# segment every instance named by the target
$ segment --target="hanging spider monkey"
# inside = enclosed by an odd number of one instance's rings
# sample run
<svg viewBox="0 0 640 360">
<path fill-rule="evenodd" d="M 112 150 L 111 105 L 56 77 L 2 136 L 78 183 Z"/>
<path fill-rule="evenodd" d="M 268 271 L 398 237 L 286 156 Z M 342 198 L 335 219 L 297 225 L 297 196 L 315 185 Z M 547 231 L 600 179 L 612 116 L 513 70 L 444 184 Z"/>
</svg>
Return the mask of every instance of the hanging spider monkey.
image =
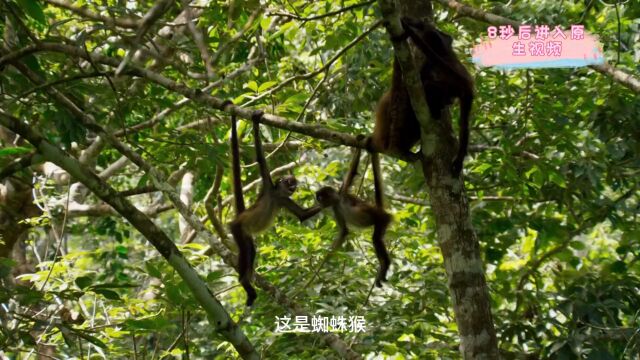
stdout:
<svg viewBox="0 0 640 360">
<path fill-rule="evenodd" d="M 258 295 L 250 282 L 253 275 L 256 250 L 252 235 L 265 230 L 271 225 L 279 209 L 285 208 L 303 221 L 320 212 L 322 208 L 317 205 L 308 209 L 302 208 L 290 198 L 297 188 L 297 179 L 292 175 L 288 175 L 273 181 L 266 163 L 260 137 L 259 122 L 264 112 L 257 110 L 252 116 L 256 156 L 256 160 L 258 164 L 262 181 L 262 190 L 256 202 L 249 208 L 245 210 L 241 180 L 238 137 L 236 127 L 236 115 L 232 115 L 231 135 L 233 188 L 236 205 L 236 217 L 230 224 L 231 232 L 239 250 L 238 268 L 239 280 L 247 294 L 246 306 L 251 306 Z"/>
<path fill-rule="evenodd" d="M 436 119 L 440 119 L 443 108 L 452 104 L 455 98 L 460 98 L 459 145 L 457 154 L 452 164 L 452 174 L 457 177 L 462 169 L 463 162 L 468 150 L 470 113 L 474 96 L 472 77 L 457 57 L 452 47 L 452 37 L 436 28 L 431 24 L 406 17 L 402 17 L 402 22 L 405 33 L 392 41 L 402 41 L 410 37 L 426 58 L 420 69 L 420 74 L 431 116 Z M 402 80 L 402 73 L 398 62 L 395 58 L 391 90 L 383 95 L 378 104 L 374 132 L 369 143 L 370 150 L 397 153 L 414 159 L 417 155 L 409 151 L 420 138 L 420 125 L 411 106 L 407 90 Z"/>
<path fill-rule="evenodd" d="M 333 187 L 324 187 L 316 192 L 316 200 L 324 207 L 331 207 L 334 213 L 335 220 L 339 228 L 339 234 L 332 245 L 329 253 L 318 267 L 318 272 L 333 251 L 341 247 L 348 233 L 348 225 L 359 227 L 374 227 L 372 239 L 376 255 L 379 261 L 380 265 L 375 281 L 376 287 L 382 287 L 382 281 L 386 281 L 386 274 L 390 265 L 390 258 L 384 243 L 384 235 L 388 226 L 392 220 L 392 216 L 384 210 L 383 197 L 383 188 L 382 188 L 378 154 L 374 152 L 371 153 L 372 165 L 374 178 L 375 198 L 376 204 L 372 205 L 352 195 L 348 191 L 356 174 L 359 163 L 361 150 L 357 147 L 349 170 L 338 193 Z"/>
</svg>

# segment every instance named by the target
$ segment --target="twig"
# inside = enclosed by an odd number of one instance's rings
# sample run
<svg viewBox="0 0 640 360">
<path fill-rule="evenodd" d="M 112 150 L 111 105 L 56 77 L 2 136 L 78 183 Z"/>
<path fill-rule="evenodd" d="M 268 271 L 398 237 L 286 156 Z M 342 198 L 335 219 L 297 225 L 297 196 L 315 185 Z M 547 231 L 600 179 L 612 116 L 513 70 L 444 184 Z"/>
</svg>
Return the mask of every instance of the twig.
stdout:
<svg viewBox="0 0 640 360">
<path fill-rule="evenodd" d="M 294 14 L 287 13 L 281 12 L 270 12 L 269 15 L 285 17 L 306 22 L 309 21 L 318 20 L 324 18 L 329 17 L 343 13 L 358 8 L 366 6 L 373 4 L 377 0 L 371 0 L 361 3 L 355 4 L 333 11 L 327 13 L 309 17 L 302 17 L 298 15 Z"/>
<path fill-rule="evenodd" d="M 361 34 L 340 50 L 323 66 L 311 72 L 305 74 L 292 76 L 281 83 L 256 97 L 242 105 L 244 106 L 248 106 L 267 96 L 269 96 L 278 91 L 289 84 L 294 81 L 310 79 L 325 71 L 347 51 L 358 43 L 381 25 L 383 21 L 376 21 L 371 27 Z"/>
</svg>

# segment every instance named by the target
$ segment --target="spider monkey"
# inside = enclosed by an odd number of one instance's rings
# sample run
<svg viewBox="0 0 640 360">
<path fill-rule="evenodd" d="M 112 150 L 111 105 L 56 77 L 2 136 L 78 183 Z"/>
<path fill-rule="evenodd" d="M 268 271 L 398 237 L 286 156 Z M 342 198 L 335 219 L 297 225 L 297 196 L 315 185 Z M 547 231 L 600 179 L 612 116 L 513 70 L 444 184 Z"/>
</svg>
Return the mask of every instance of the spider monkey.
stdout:
<svg viewBox="0 0 640 360">
<path fill-rule="evenodd" d="M 382 281 L 386 281 L 386 274 L 390 265 L 390 258 L 384 243 L 384 235 L 388 226 L 392 220 L 392 216 L 384 210 L 383 193 L 379 163 L 378 154 L 372 151 L 371 155 L 374 178 L 375 198 L 376 204 L 372 205 L 352 195 L 348 191 L 356 174 L 359 163 L 361 150 L 357 148 L 354 152 L 354 156 L 348 173 L 338 193 L 333 187 L 324 187 L 316 192 L 316 200 L 324 207 L 332 207 L 334 214 L 335 220 L 339 228 L 339 234 L 331 247 L 331 251 L 319 266 L 318 271 L 332 252 L 342 246 L 348 233 L 348 225 L 359 227 L 374 227 L 372 239 L 376 255 L 379 261 L 380 265 L 375 281 L 376 287 L 382 287 Z"/>
<path fill-rule="evenodd" d="M 302 208 L 290 198 L 297 188 L 297 179 L 292 175 L 288 175 L 273 181 L 266 163 L 260 137 L 259 122 L 263 115 L 263 111 L 257 110 L 252 116 L 256 156 L 256 160 L 258 164 L 262 181 L 262 190 L 256 202 L 249 208 L 245 210 L 241 180 L 238 137 L 236 126 L 236 114 L 231 115 L 231 139 L 233 186 L 237 216 L 230 224 L 230 229 L 239 250 L 238 268 L 239 280 L 247 294 L 246 306 L 251 306 L 258 295 L 250 282 L 253 275 L 256 250 L 252 235 L 265 230 L 271 225 L 279 209 L 285 208 L 303 221 L 320 212 L 322 208 L 317 205 L 308 209 Z"/>
<path fill-rule="evenodd" d="M 420 70 L 420 75 L 431 116 L 436 119 L 440 118 L 443 108 L 452 104 L 455 98 L 460 98 L 459 145 L 457 154 L 452 164 L 452 174 L 457 177 L 462 169 L 463 162 L 468 150 L 469 134 L 469 119 L 474 95 L 472 77 L 453 51 L 451 36 L 439 30 L 431 24 L 406 17 L 402 17 L 402 22 L 405 33 L 394 41 L 403 41 L 409 36 L 418 48 L 427 56 Z M 393 79 L 391 89 L 380 98 L 376 114 L 376 122 L 369 146 L 373 151 L 396 152 L 414 159 L 417 155 L 409 151 L 420 138 L 420 125 L 411 106 L 407 90 L 402 81 L 402 75 L 398 61 L 394 58 Z"/>
</svg>

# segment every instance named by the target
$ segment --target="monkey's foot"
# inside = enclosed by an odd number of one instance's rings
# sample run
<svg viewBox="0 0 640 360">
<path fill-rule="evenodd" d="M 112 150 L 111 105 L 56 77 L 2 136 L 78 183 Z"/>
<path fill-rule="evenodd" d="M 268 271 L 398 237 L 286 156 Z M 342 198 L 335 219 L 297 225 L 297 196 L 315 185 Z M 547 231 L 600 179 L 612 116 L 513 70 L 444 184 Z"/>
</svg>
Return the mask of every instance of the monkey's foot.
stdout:
<svg viewBox="0 0 640 360">
<path fill-rule="evenodd" d="M 257 294 L 254 288 L 250 285 L 246 287 L 244 287 L 247 294 L 246 306 L 251 307 L 257 297 Z"/>
<path fill-rule="evenodd" d="M 386 269 L 385 271 L 379 270 L 375 280 L 375 286 L 379 288 L 383 287 L 382 286 L 382 282 L 387 282 L 386 275 Z"/>
<path fill-rule="evenodd" d="M 245 291 L 247 295 L 246 306 L 252 306 L 253 303 L 257 297 L 257 294 L 250 281 L 250 277 L 245 275 L 240 277 L 240 282 Z"/>
</svg>

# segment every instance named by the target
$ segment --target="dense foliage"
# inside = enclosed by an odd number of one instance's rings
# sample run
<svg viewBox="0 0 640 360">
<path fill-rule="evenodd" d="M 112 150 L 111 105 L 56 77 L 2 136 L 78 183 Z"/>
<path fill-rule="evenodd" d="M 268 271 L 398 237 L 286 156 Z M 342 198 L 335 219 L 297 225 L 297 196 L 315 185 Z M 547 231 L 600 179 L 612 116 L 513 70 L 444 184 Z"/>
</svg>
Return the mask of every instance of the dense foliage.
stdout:
<svg viewBox="0 0 640 360">
<path fill-rule="evenodd" d="M 500 349 L 505 358 L 632 359 L 640 352 L 640 102 L 638 93 L 592 68 L 503 71 L 474 68 L 466 56 L 488 26 L 481 18 L 461 17 L 437 0 L 433 20 L 455 38 L 455 49 L 476 78 L 476 96 L 471 137 L 472 153 L 466 164 L 465 183 L 484 260 Z M 143 16 L 155 2 L 10 0 L 0 3 L 1 56 L 40 42 L 64 44 L 147 68 L 192 89 L 205 89 L 207 93 L 249 109 L 258 108 L 294 121 L 354 135 L 371 133 L 374 104 L 389 85 L 393 52 L 384 27 L 372 28 L 381 17 L 375 2 L 335 1 L 203 1 L 192 4 L 190 16 L 198 21 L 194 30 L 184 26 L 184 2 L 174 2 L 144 35 L 124 23 Z M 0 358 L 25 359 L 38 353 L 57 358 L 230 358 L 236 351 L 217 334 L 183 280 L 130 224 L 61 170 L 41 161 L 29 144 L 3 135 L 0 156 L 3 178 L 1 227 L 4 243 L 16 247 L 0 253 Z M 57 51 L 33 51 L 0 69 L 0 109 L 25 121 L 51 141 L 99 173 L 120 160 L 122 167 L 102 177 L 119 191 L 138 189 L 129 198 L 172 238 L 264 358 L 339 358 L 315 333 L 277 333 L 275 319 L 291 313 L 281 299 L 272 299 L 263 290 L 252 309 L 244 308 L 245 295 L 232 268 L 221 261 L 202 236 L 190 237 L 188 227 L 144 171 L 120 159 L 120 152 L 104 144 L 94 156 L 85 151 L 97 141 L 95 132 L 79 123 L 71 111 L 57 102 L 50 89 L 59 90 L 169 177 L 198 217 L 219 237 L 210 216 L 226 225 L 232 218 L 228 114 L 191 100 L 126 68 L 116 77 L 116 68 Z M 382 155 L 387 204 L 395 219 L 386 237 L 393 259 L 388 285 L 380 289 L 372 287 L 377 264 L 370 241 L 371 230 L 353 230 L 346 248 L 336 252 L 313 280 L 312 276 L 338 231 L 329 211 L 301 224 L 293 217 L 281 213 L 274 227 L 258 236 L 257 272 L 311 314 L 325 316 L 365 316 L 367 331 L 336 334 L 365 358 L 457 358 L 459 341 L 437 237 L 420 167 Z M 523 2 L 467 1 L 467 5 L 526 23 L 581 24 L 601 39 L 608 62 L 638 77 L 640 70 L 640 5 L 636 2 L 564 1 L 540 0 Z M 313 192 L 324 185 L 339 186 L 348 165 L 351 149 L 284 129 L 262 126 L 272 170 L 286 163 L 301 183 L 294 199 L 307 206 L 314 203 Z M 250 122 L 240 121 L 244 185 L 257 179 Z M 374 195 L 371 170 L 363 168 L 353 191 L 370 200 Z M 25 157 L 30 163 L 7 176 L 5 170 Z M 256 199 L 258 186 L 246 193 L 248 203 Z M 219 191 L 210 191 L 223 169 Z M 106 22 L 91 15 L 117 19 L 122 21 Z M 26 73 L 35 74 L 43 83 L 34 82 Z"/>
</svg>

